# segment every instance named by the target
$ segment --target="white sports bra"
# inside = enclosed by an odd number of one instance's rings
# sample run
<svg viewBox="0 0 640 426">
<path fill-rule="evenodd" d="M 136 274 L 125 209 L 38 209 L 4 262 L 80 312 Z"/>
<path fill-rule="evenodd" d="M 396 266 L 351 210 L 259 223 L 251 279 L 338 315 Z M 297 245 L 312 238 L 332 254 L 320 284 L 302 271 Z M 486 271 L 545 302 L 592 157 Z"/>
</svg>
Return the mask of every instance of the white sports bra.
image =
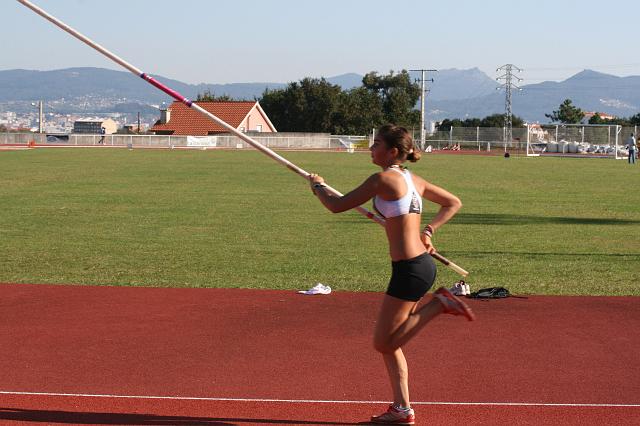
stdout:
<svg viewBox="0 0 640 426">
<path fill-rule="evenodd" d="M 415 188 L 411 174 L 408 170 L 402 171 L 395 167 L 389 169 L 401 174 L 404 178 L 407 186 L 407 191 L 405 195 L 399 199 L 395 200 L 385 200 L 377 196 L 374 197 L 373 204 L 375 210 L 384 218 L 389 218 L 403 215 L 411 213 L 415 213 L 420 214 L 422 210 L 422 199 Z"/>
</svg>

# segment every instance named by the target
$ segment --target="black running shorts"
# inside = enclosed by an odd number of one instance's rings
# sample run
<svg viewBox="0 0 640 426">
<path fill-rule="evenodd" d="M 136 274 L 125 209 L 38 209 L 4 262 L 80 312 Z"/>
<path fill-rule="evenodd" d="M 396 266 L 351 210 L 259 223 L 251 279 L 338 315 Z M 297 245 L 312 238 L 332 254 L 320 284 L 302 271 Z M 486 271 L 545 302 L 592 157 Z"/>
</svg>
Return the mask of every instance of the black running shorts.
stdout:
<svg viewBox="0 0 640 426">
<path fill-rule="evenodd" d="M 434 284 L 436 276 L 436 266 L 434 260 L 427 252 L 423 254 L 411 259 L 396 261 L 392 261 L 392 273 L 386 294 L 407 301 L 417 301 L 421 299 Z"/>
</svg>

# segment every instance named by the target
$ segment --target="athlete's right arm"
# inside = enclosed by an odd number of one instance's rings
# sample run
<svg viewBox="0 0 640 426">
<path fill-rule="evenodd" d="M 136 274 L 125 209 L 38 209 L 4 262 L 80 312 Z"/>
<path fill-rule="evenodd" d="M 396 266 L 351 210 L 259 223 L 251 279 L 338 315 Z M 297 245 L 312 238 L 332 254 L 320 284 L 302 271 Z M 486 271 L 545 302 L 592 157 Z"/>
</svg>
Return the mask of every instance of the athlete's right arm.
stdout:
<svg viewBox="0 0 640 426">
<path fill-rule="evenodd" d="M 361 185 L 348 193 L 340 197 L 330 193 L 321 187 L 313 187 L 314 183 L 322 184 L 324 181 L 320 176 L 312 175 L 311 184 L 314 192 L 324 206 L 333 213 L 338 213 L 346 211 L 362 205 L 377 194 L 380 186 L 380 173 L 376 173 L 367 178 Z"/>
</svg>

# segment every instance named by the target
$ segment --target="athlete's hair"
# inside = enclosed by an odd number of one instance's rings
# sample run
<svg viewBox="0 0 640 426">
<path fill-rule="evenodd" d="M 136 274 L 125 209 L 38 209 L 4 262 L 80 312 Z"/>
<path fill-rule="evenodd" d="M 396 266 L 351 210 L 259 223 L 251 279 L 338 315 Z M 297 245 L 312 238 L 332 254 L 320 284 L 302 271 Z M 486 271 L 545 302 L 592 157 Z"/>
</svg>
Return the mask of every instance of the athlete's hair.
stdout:
<svg viewBox="0 0 640 426">
<path fill-rule="evenodd" d="M 379 128 L 377 132 L 377 136 L 384 141 L 388 149 L 395 148 L 399 150 L 398 159 L 405 161 L 415 162 L 419 160 L 421 156 L 415 145 L 412 137 L 406 128 L 390 124 L 386 124 Z"/>
</svg>

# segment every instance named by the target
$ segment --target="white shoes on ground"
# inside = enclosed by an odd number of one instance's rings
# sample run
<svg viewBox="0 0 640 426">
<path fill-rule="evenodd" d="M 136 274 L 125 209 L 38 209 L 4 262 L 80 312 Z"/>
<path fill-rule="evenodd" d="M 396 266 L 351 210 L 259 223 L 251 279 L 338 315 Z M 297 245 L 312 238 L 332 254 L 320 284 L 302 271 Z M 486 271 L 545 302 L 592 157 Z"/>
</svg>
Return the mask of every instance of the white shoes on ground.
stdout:
<svg viewBox="0 0 640 426">
<path fill-rule="evenodd" d="M 470 287 L 468 284 L 466 284 L 464 280 L 459 280 L 461 281 L 456 282 L 453 287 L 449 290 L 453 295 L 458 296 L 462 296 L 469 295 L 471 294 Z"/>
<path fill-rule="evenodd" d="M 318 294 L 323 295 L 327 295 L 331 293 L 331 287 L 328 286 L 321 283 L 317 283 L 315 286 L 308 290 L 302 290 L 297 292 L 301 294 L 312 295 L 316 295 Z"/>
</svg>

